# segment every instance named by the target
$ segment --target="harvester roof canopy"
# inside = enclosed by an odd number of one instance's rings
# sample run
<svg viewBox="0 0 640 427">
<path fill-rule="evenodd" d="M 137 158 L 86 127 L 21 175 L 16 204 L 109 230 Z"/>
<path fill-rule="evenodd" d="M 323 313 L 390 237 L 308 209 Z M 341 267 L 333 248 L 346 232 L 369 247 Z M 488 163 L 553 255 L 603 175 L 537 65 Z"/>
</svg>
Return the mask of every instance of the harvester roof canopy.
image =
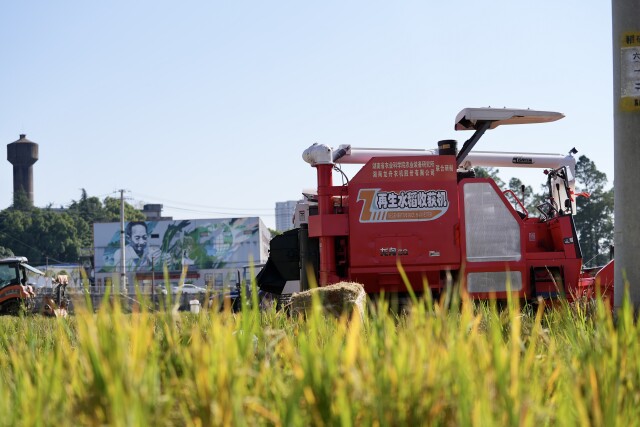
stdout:
<svg viewBox="0 0 640 427">
<path fill-rule="evenodd" d="M 477 130 L 480 125 L 485 122 L 491 122 L 490 129 L 493 129 L 500 125 L 513 124 L 527 124 L 551 122 L 558 120 L 564 117 L 563 113 L 556 112 L 525 109 L 489 108 L 464 108 L 456 117 L 455 130 Z"/>
</svg>

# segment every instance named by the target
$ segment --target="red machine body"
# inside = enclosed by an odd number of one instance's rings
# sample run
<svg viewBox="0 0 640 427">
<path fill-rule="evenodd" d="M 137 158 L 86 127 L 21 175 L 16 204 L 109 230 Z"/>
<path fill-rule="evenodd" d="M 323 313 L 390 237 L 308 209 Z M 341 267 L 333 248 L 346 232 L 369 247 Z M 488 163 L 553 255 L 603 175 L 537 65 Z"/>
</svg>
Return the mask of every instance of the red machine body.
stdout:
<svg viewBox="0 0 640 427">
<path fill-rule="evenodd" d="M 536 296 L 553 297 L 561 293 L 568 294 L 577 288 L 581 265 L 581 256 L 571 216 L 567 215 L 546 219 L 535 218 L 518 212 L 491 178 L 469 178 L 458 181 L 455 155 L 427 155 L 404 157 L 375 157 L 368 161 L 346 186 L 333 187 L 331 183 L 332 167 L 318 167 L 318 190 L 318 214 L 309 217 L 309 237 L 320 239 L 320 286 L 342 281 L 354 281 L 363 284 L 367 293 L 390 293 L 407 291 L 398 267 L 399 262 L 414 290 L 442 290 L 446 285 L 448 272 L 461 280 L 467 292 L 479 298 L 504 297 L 509 289 L 524 298 Z"/>
<path fill-rule="evenodd" d="M 407 293 L 407 280 L 414 291 L 438 293 L 453 283 L 458 283 L 474 298 L 506 298 L 509 291 L 523 299 L 573 297 L 582 294 L 594 284 L 581 279 L 582 257 L 573 220 L 575 209 L 573 186 L 575 171 L 574 148 L 568 156 L 548 154 L 470 152 L 485 131 L 499 125 L 548 122 L 563 118 L 561 113 L 527 110 L 487 109 L 463 109 L 456 119 L 456 130 L 476 130 L 459 151 L 452 140 L 439 141 L 439 150 L 355 149 L 347 145 L 334 149 L 316 143 L 303 152 L 303 158 L 317 170 L 317 195 L 308 197 L 295 214 L 299 227 L 271 240 L 270 260 L 257 278 L 262 290 L 283 294 L 308 287 L 306 280 L 312 271 L 320 287 L 346 280 L 361 283 L 369 294 Z M 548 168 L 548 201 L 541 205 L 537 216 L 530 214 L 510 190 L 502 191 L 491 178 L 476 178 L 472 166 L 504 166 Z M 333 185 L 333 174 L 341 163 L 363 164 L 361 168 L 345 185 Z"/>
</svg>

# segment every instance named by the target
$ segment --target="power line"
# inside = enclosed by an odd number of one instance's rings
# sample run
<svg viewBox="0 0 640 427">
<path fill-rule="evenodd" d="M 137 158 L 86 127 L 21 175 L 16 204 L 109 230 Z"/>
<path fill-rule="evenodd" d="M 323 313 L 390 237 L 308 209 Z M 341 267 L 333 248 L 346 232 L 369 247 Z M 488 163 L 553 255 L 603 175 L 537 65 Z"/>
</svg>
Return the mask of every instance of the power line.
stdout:
<svg viewBox="0 0 640 427">
<path fill-rule="evenodd" d="M 141 194 L 143 193 L 131 193 L 144 198 L 148 198 L 154 200 L 163 201 L 177 204 L 181 205 L 197 207 L 204 208 L 208 210 L 211 209 L 215 210 L 219 209 L 221 210 L 244 211 L 267 211 L 274 210 L 274 208 L 251 208 L 229 207 L 225 207 L 204 205 L 185 202 L 166 199 L 161 198 L 156 196 Z"/>
<path fill-rule="evenodd" d="M 176 206 L 168 205 L 163 205 L 164 208 L 191 212 L 200 213 L 220 215 L 246 216 L 247 213 L 230 212 L 208 211 L 193 209 L 185 208 Z M 276 215 L 274 214 L 268 214 L 262 213 L 255 216 L 266 216 L 271 217 Z"/>
<path fill-rule="evenodd" d="M 88 199 L 96 198 L 102 203 L 104 203 L 104 200 L 109 197 L 115 199 L 119 199 L 119 195 L 118 197 L 113 196 L 119 192 L 115 189 L 114 191 L 97 195 L 91 195 L 87 194 Z M 59 203 L 60 208 L 69 209 L 73 203 L 79 204 L 83 200 L 79 199 L 77 200 L 72 200 L 66 203 Z M 56 206 L 56 202 L 50 202 L 51 206 Z M 127 200 L 126 196 L 124 200 Z"/>
<path fill-rule="evenodd" d="M 161 202 L 165 208 L 197 213 L 217 215 L 238 216 L 247 216 L 247 213 L 255 212 L 256 216 L 271 217 L 276 217 L 275 213 L 266 213 L 269 212 L 274 212 L 276 208 L 251 208 L 214 206 L 178 201 L 141 193 L 135 193 L 128 191 L 133 197 L 124 199 L 144 204 L 148 204 L 150 200 L 153 202 Z M 117 191 L 91 197 L 96 197 L 102 201 L 106 197 L 113 197 Z M 77 203 L 81 200 L 73 200 L 66 204 L 61 204 L 60 207 L 69 208 L 73 203 Z"/>
<path fill-rule="evenodd" d="M 41 256 L 45 258 L 45 259 L 49 259 L 58 263 L 62 264 L 67 263 L 67 262 L 59 260 L 49 256 L 44 252 L 40 249 L 32 246 L 20 240 L 9 234 L 4 231 L 0 231 L 0 233 L 10 239 L 15 241 L 28 248 L 41 254 Z"/>
<path fill-rule="evenodd" d="M 179 202 L 139 193 L 132 193 L 138 197 L 144 197 L 148 200 L 143 200 L 138 199 L 137 201 L 141 203 L 146 203 L 150 199 L 162 202 L 164 208 L 173 209 L 184 211 L 218 215 L 224 215 L 247 216 L 247 212 L 274 212 L 274 208 L 238 208 L 240 207 L 230 208 L 226 207 L 201 205 L 193 203 Z M 275 213 L 259 213 L 259 216 L 275 216 Z M 185 206 L 192 206 L 196 208 L 204 208 L 202 209 L 193 209 Z M 220 210 L 227 210 L 232 212 L 224 212 Z M 168 201 L 170 204 L 163 203 Z"/>
</svg>

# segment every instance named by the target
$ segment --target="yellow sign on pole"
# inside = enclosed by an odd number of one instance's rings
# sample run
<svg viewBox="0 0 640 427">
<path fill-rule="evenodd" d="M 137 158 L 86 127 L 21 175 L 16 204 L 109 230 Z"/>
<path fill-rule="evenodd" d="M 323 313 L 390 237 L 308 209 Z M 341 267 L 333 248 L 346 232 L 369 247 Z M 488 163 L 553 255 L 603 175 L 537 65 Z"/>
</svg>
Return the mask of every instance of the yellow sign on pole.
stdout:
<svg viewBox="0 0 640 427">
<path fill-rule="evenodd" d="M 623 34 L 621 44 L 621 102 L 620 106 L 623 111 L 640 111 L 640 32 L 629 32 Z"/>
</svg>

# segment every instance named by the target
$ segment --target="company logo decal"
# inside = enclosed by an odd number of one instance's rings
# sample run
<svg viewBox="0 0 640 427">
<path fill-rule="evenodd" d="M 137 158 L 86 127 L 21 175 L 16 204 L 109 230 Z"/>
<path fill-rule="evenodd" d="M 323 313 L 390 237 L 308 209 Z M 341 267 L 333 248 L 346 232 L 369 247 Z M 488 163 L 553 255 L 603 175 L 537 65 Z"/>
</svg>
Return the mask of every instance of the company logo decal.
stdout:
<svg viewBox="0 0 640 427">
<path fill-rule="evenodd" d="M 532 164 L 534 163 L 532 158 L 524 157 L 513 157 L 512 162 L 514 164 Z"/>
<path fill-rule="evenodd" d="M 429 221 L 437 219 L 445 213 L 449 206 L 448 196 L 446 190 L 414 190 L 395 192 L 382 191 L 378 189 L 361 189 L 358 194 L 358 201 L 364 201 L 360 217 L 360 222 L 408 222 Z"/>
<path fill-rule="evenodd" d="M 380 248 L 379 251 L 380 252 L 380 256 L 405 256 L 409 254 L 409 253 L 408 249 L 390 247 L 388 248 Z"/>
</svg>

